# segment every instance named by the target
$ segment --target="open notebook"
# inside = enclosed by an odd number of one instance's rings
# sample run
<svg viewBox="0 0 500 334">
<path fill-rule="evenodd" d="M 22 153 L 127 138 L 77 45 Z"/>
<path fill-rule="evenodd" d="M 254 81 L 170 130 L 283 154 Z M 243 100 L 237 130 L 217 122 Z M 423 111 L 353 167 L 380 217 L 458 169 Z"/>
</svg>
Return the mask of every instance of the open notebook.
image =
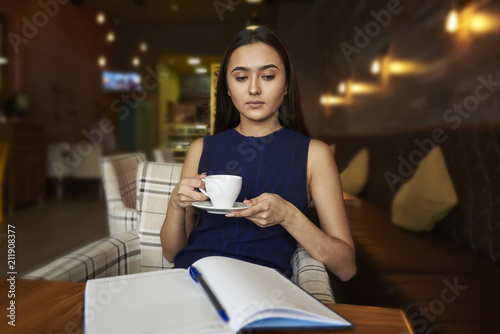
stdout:
<svg viewBox="0 0 500 334">
<path fill-rule="evenodd" d="M 86 334 L 109 333 L 134 334 L 145 333 L 237 333 L 240 329 L 263 328 L 348 328 L 354 326 L 273 269 L 226 257 L 213 256 L 202 259 L 193 264 L 229 318 L 225 322 L 206 289 L 185 269 L 175 269 L 90 280 L 87 282 L 84 300 L 84 328 Z"/>
</svg>

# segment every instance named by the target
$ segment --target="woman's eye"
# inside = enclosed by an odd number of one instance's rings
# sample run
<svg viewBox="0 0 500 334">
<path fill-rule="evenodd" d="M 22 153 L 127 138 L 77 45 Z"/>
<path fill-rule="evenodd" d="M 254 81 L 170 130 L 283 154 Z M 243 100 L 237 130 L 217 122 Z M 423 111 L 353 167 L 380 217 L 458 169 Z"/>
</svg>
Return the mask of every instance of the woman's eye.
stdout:
<svg viewBox="0 0 500 334">
<path fill-rule="evenodd" d="M 275 78 L 275 76 L 274 75 L 271 75 L 267 76 L 263 76 L 264 80 L 268 80 L 269 81 Z"/>
<path fill-rule="evenodd" d="M 243 76 L 241 77 L 236 77 L 236 80 L 242 82 L 240 81 L 244 81 L 247 77 Z"/>
</svg>

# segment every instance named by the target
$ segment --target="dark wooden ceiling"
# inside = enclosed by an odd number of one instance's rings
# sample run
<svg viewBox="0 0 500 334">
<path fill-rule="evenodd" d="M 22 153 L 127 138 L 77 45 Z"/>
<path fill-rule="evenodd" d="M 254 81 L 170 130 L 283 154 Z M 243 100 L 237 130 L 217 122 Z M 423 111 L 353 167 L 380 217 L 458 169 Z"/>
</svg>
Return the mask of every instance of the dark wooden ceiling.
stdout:
<svg viewBox="0 0 500 334">
<path fill-rule="evenodd" d="M 96 10 L 101 10 L 105 12 L 111 22 L 123 24 L 154 24 L 183 23 L 187 24 L 214 23 L 244 23 L 255 13 L 261 21 L 265 22 L 273 17 L 280 3 L 285 2 L 311 2 L 314 0 L 264 0 L 260 3 L 249 3 L 244 0 L 74 0 L 77 4 L 81 4 L 85 3 Z"/>
</svg>

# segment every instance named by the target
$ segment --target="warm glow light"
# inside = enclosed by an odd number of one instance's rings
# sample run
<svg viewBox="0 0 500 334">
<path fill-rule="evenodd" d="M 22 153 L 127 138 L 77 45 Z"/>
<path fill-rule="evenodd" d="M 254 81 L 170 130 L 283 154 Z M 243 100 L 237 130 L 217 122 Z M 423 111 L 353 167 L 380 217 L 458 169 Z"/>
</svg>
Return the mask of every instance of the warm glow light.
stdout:
<svg viewBox="0 0 500 334">
<path fill-rule="evenodd" d="M 380 73 L 381 67 L 380 61 L 378 58 L 374 60 L 371 65 L 371 73 L 375 75 Z"/>
<path fill-rule="evenodd" d="M 0 57 L 0 65 L 6 65 L 8 63 L 8 59 L 5 57 Z"/>
<path fill-rule="evenodd" d="M 139 46 L 140 51 L 145 52 L 149 51 L 148 50 L 148 46 L 146 42 L 141 42 Z"/>
<path fill-rule="evenodd" d="M 414 74 L 423 73 L 428 70 L 429 66 L 421 63 L 408 61 L 398 61 L 394 60 L 390 62 L 389 69 L 390 73 L 396 75 Z"/>
<path fill-rule="evenodd" d="M 197 57 L 190 57 L 188 58 L 187 59 L 187 63 L 190 65 L 195 66 L 200 64 L 201 63 L 201 59 Z"/>
<path fill-rule="evenodd" d="M 132 60 L 132 64 L 135 68 L 136 67 L 140 66 L 140 58 L 136 56 L 137 57 L 133 57 Z"/>
<path fill-rule="evenodd" d="M 108 33 L 106 37 L 107 41 L 111 43 L 115 41 L 115 36 L 114 31 L 113 33 L 112 31 Z"/>
<path fill-rule="evenodd" d="M 360 83 L 352 82 L 350 88 L 352 93 L 361 95 L 364 94 L 372 94 L 377 92 L 379 88 L 375 85 L 366 83 Z"/>
<path fill-rule="evenodd" d="M 452 10 L 451 10 L 447 18 L 446 25 L 446 30 L 451 33 L 453 33 L 457 31 L 458 29 L 459 19 L 458 12 L 454 9 Z"/>
<path fill-rule="evenodd" d="M 263 1 L 261 0 L 245 0 L 245 2 L 250 3 L 260 3 Z"/>
<path fill-rule="evenodd" d="M 347 87 L 345 82 L 343 81 L 339 83 L 338 88 L 337 88 L 339 93 L 341 94 L 345 94 L 347 90 Z"/>
<path fill-rule="evenodd" d="M 104 56 L 100 56 L 98 59 L 98 65 L 101 67 L 105 67 L 107 63 L 106 58 Z"/>
<path fill-rule="evenodd" d="M 258 28 L 260 26 L 258 25 L 250 25 L 246 26 L 246 29 L 249 30 L 254 30 Z"/>
<path fill-rule="evenodd" d="M 320 99 L 320 103 L 325 106 L 338 105 L 345 104 L 346 102 L 346 98 L 340 96 L 326 95 L 322 95 Z"/>
<path fill-rule="evenodd" d="M 497 30 L 499 30 L 500 26 L 497 19 L 491 15 L 484 13 L 478 13 L 473 15 L 470 19 L 470 23 L 469 23 L 471 31 L 475 33 L 485 33 Z"/>
<path fill-rule="evenodd" d="M 195 68 L 195 73 L 198 74 L 203 74 L 207 73 L 207 69 L 204 67 L 199 67 Z"/>
<path fill-rule="evenodd" d="M 102 12 L 98 12 L 96 18 L 97 23 L 100 24 L 104 24 L 106 22 L 106 18 L 104 13 Z"/>
</svg>

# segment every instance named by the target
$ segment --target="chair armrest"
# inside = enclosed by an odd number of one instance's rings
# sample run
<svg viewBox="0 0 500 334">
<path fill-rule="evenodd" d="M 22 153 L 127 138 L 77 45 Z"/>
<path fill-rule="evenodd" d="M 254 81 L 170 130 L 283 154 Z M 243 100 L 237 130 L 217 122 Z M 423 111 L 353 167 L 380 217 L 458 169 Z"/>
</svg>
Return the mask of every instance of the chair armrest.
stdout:
<svg viewBox="0 0 500 334">
<path fill-rule="evenodd" d="M 140 244 L 138 234 L 136 230 L 132 230 L 99 240 L 79 249 L 56 260 L 47 265 L 32 272 L 22 278 L 78 282 L 85 282 L 89 279 L 122 275 L 137 273 L 141 271 L 141 263 Z"/>
<path fill-rule="evenodd" d="M 117 206 L 112 208 L 108 207 L 108 210 L 112 210 L 108 213 L 108 217 L 110 234 L 111 236 L 131 230 L 134 230 L 138 228 L 138 213 L 137 209 L 133 208 L 129 208 L 124 206 Z"/>
<path fill-rule="evenodd" d="M 326 303 L 334 303 L 335 300 L 328 273 L 324 264 L 321 262 L 315 259 L 301 246 L 298 246 L 293 255 L 292 254 L 291 265 L 293 270 L 292 279 L 293 282 L 320 301 Z"/>
</svg>

